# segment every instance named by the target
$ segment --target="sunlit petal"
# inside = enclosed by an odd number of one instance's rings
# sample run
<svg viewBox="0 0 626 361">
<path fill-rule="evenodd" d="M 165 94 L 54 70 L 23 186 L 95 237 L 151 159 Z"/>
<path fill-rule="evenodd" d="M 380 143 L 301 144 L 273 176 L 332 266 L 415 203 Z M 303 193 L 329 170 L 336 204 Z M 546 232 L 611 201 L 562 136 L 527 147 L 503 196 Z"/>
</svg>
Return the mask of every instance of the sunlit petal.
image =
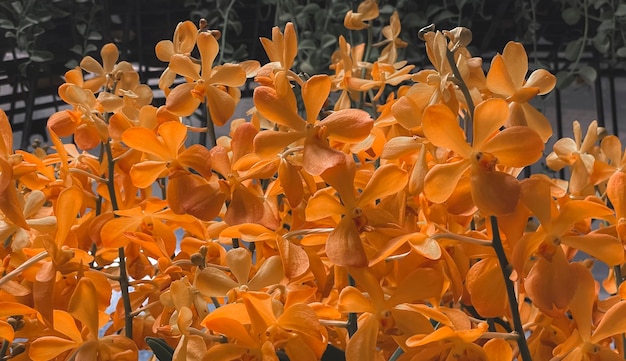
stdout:
<svg viewBox="0 0 626 361">
<path fill-rule="evenodd" d="M 470 162 L 467 160 L 463 160 L 452 163 L 440 164 L 435 165 L 426 175 L 424 183 L 424 193 L 429 200 L 435 203 L 443 203 L 450 197 L 464 172 L 470 167 Z"/>
<path fill-rule="evenodd" d="M 458 118 L 448 107 L 442 104 L 435 104 L 426 108 L 423 115 L 422 123 L 424 134 L 434 145 L 452 150 L 464 158 L 468 157 L 472 150 L 471 146 L 467 143 L 462 129 L 460 128 Z"/>
<path fill-rule="evenodd" d="M 519 126 L 505 129 L 488 141 L 484 145 L 480 150 L 493 154 L 498 159 L 498 163 L 508 166 L 515 167 L 523 167 L 531 164 L 540 159 L 543 154 L 544 143 L 536 132 L 531 129 L 526 127 Z"/>
<path fill-rule="evenodd" d="M 483 144 L 497 131 L 503 126 L 509 114 L 509 110 L 508 105 L 504 99 L 489 99 L 476 106 L 474 117 L 473 130 L 473 145 L 474 149 L 482 149 Z"/>
</svg>

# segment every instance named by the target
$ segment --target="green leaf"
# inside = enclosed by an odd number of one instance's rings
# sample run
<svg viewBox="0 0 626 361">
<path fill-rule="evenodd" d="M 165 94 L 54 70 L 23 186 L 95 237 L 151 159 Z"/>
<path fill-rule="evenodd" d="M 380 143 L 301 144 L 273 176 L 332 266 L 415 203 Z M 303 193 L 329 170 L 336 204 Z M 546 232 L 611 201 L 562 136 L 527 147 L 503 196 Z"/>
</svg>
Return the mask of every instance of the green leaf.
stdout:
<svg viewBox="0 0 626 361">
<path fill-rule="evenodd" d="M 626 46 L 622 47 L 621 47 L 616 50 L 616 55 L 619 57 L 626 57 Z"/>
<path fill-rule="evenodd" d="M 302 8 L 301 12 L 311 15 L 316 13 L 321 10 L 320 6 L 318 4 L 314 3 L 311 3 L 306 5 Z"/>
<path fill-rule="evenodd" d="M 87 29 L 87 25 L 85 24 L 78 24 L 77 23 L 76 28 L 79 34 L 84 36 L 86 33 Z"/>
<path fill-rule="evenodd" d="M 20 1 L 13 1 L 11 4 L 11 5 L 17 14 L 21 14 L 23 13 L 23 9 L 22 5 Z"/>
<path fill-rule="evenodd" d="M 94 51 L 98 50 L 98 47 L 96 45 L 92 44 L 88 44 L 85 49 L 85 54 L 87 54 Z"/>
<path fill-rule="evenodd" d="M 600 53 L 604 54 L 608 54 L 607 53 L 610 48 L 610 40 L 608 36 L 604 33 L 599 33 L 593 38 L 592 43 L 593 45 Z"/>
<path fill-rule="evenodd" d="M 593 3 L 595 9 L 597 10 L 604 5 L 609 3 L 608 0 L 595 0 Z"/>
<path fill-rule="evenodd" d="M 0 28 L 8 30 L 12 30 L 15 29 L 15 26 L 10 20 L 6 19 L 0 19 Z"/>
<path fill-rule="evenodd" d="M 52 52 L 41 50 L 35 50 L 30 53 L 30 59 L 35 62 L 46 62 L 51 60 L 54 59 L 54 55 Z"/>
<path fill-rule="evenodd" d="M 556 87 L 559 89 L 564 89 L 568 87 L 574 82 L 576 78 L 574 75 L 567 71 L 561 71 L 556 74 L 557 82 Z"/>
<path fill-rule="evenodd" d="M 603 20 L 600 24 L 597 29 L 597 32 L 607 32 L 612 31 L 615 29 L 615 25 L 612 19 L 606 19 L 608 20 Z"/>
<path fill-rule="evenodd" d="M 152 350 L 155 355 L 159 361 L 170 361 L 173 359 L 174 349 L 162 339 L 158 338 L 150 337 L 145 338 L 147 344 Z"/>
<path fill-rule="evenodd" d="M 68 69 L 72 69 L 79 65 L 78 61 L 74 59 L 72 59 L 68 61 L 63 65 Z"/>
<path fill-rule="evenodd" d="M 575 40 L 568 43 L 565 50 L 565 58 L 570 61 L 575 61 L 578 57 L 584 45 L 584 38 L 580 38 Z"/>
<path fill-rule="evenodd" d="M 300 50 L 313 50 L 317 48 L 316 44 L 315 43 L 312 39 L 305 39 L 300 42 L 299 41 L 298 48 Z"/>
<path fill-rule="evenodd" d="M 102 36 L 99 32 L 93 31 L 91 31 L 88 36 L 87 39 L 90 40 L 96 40 L 94 41 L 102 40 Z"/>
<path fill-rule="evenodd" d="M 626 4 L 622 4 L 624 3 L 621 4 L 620 3 L 614 13 L 614 16 L 626 16 Z"/>
<path fill-rule="evenodd" d="M 579 76 L 583 79 L 585 83 L 589 84 L 593 84 L 597 77 L 597 71 L 592 67 L 588 66 L 584 66 L 580 68 L 578 72 Z"/>
<path fill-rule="evenodd" d="M 337 39 L 334 35 L 330 34 L 323 34 L 321 38 L 321 48 L 326 48 L 335 45 L 337 41 Z"/>
<path fill-rule="evenodd" d="M 575 8 L 569 7 L 571 8 L 567 8 L 562 11 L 561 15 L 566 24 L 570 25 L 574 25 L 575 24 L 580 20 L 581 16 L 581 15 L 580 11 L 576 8 Z"/>
<path fill-rule="evenodd" d="M 386 4 L 379 9 L 379 13 L 385 15 L 391 15 L 395 9 L 392 5 Z"/>
<path fill-rule="evenodd" d="M 79 44 L 77 44 L 68 50 L 78 55 L 83 55 L 83 49 L 81 45 Z"/>
</svg>

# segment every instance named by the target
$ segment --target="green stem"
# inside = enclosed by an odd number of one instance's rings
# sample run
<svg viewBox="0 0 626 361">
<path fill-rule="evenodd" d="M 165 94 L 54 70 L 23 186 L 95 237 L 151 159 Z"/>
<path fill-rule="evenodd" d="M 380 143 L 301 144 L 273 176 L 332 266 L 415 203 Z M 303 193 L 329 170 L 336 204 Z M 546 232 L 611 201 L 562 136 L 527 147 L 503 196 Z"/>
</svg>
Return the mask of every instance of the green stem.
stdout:
<svg viewBox="0 0 626 361">
<path fill-rule="evenodd" d="M 398 347 L 394 352 L 389 359 L 389 361 L 396 361 L 404 352 L 402 348 L 400 347 Z"/>
<path fill-rule="evenodd" d="M 617 265 L 613 267 L 614 272 L 616 287 L 616 289 L 619 290 L 620 286 L 623 281 L 621 269 L 621 265 Z M 626 334 L 622 334 L 622 345 L 624 352 L 624 359 L 626 359 Z"/>
<path fill-rule="evenodd" d="M 3 340 L 1 349 L 0 350 L 0 358 L 4 359 L 5 355 L 9 348 L 9 343 L 7 340 Z"/>
<path fill-rule="evenodd" d="M 571 64 L 568 72 L 568 76 L 572 74 L 575 70 L 581 59 L 585 49 L 585 44 L 587 40 L 588 36 L 589 24 L 589 20 L 588 7 L 587 0 L 584 0 L 583 5 L 583 11 L 584 25 L 582 39 L 582 45 L 581 45 L 575 61 Z"/>
<path fill-rule="evenodd" d="M 208 135 L 208 139 L 210 142 L 210 148 L 211 148 L 215 147 L 217 143 L 216 140 L 216 135 L 215 126 L 212 120 L 207 101 L 206 108 L 206 127 L 207 131 L 205 136 Z M 201 143 L 204 144 L 206 143 L 206 139 L 201 139 Z"/>
<path fill-rule="evenodd" d="M 446 58 L 450 66 L 454 76 L 457 79 L 456 83 L 459 87 L 463 94 L 467 102 L 469 113 L 467 117 L 464 117 L 464 130 L 467 135 L 469 129 L 471 129 L 471 125 L 475 107 L 468 88 L 464 81 L 456 64 L 454 58 L 454 53 L 448 49 L 446 51 Z"/>
<path fill-rule="evenodd" d="M 347 326 L 348 334 L 350 338 L 355 334 L 358 328 L 357 321 L 357 314 L 355 313 L 349 313 L 348 318 L 348 322 Z M 355 280 L 349 274 L 348 276 L 348 284 L 353 287 L 355 287 Z"/>
<path fill-rule="evenodd" d="M 507 293 L 515 333 L 518 335 L 517 341 L 521 356 L 523 361 L 532 361 L 520 316 L 519 307 L 513 283 L 510 279 L 512 268 L 507 259 L 500 236 L 497 217 L 491 215 L 491 225 L 493 236 L 492 245 L 497 256 L 503 275 Z"/>
<path fill-rule="evenodd" d="M 223 15 L 224 19 L 224 23 L 221 36 L 222 44 L 221 42 L 220 55 L 218 63 L 218 64 L 222 64 L 224 56 L 224 52 L 226 44 L 227 26 L 228 26 L 229 16 L 231 10 L 236 0 L 231 0 L 227 7 L 225 12 L 219 12 Z"/>
<path fill-rule="evenodd" d="M 368 62 L 370 57 L 373 46 L 373 25 L 371 21 L 368 21 L 367 36 L 367 41 L 365 51 L 363 58 L 363 61 Z M 366 97 L 366 92 L 361 92 L 360 94 L 358 108 L 363 109 Z M 366 75 L 367 71 L 364 67 L 361 72 L 361 78 L 364 79 Z"/>
<path fill-rule="evenodd" d="M 119 265 L 120 273 L 119 280 L 121 295 L 124 307 L 125 333 L 126 337 L 132 340 L 133 328 L 133 313 L 130 300 L 129 287 L 129 280 L 126 263 L 124 246 L 118 249 Z M 107 184 L 112 207 L 113 211 L 118 210 L 119 208 L 116 197 L 115 189 L 114 176 L 115 175 L 114 168 L 115 164 L 113 160 L 110 142 L 107 142 L 103 144 L 105 148 L 108 164 L 108 179 Z"/>
</svg>

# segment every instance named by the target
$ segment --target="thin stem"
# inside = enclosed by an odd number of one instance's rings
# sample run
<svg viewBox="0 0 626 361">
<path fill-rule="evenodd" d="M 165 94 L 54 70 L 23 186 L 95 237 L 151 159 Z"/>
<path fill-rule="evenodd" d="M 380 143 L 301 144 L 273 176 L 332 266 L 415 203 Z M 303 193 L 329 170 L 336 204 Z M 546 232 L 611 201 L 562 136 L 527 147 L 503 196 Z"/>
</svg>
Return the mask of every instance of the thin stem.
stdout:
<svg viewBox="0 0 626 361">
<path fill-rule="evenodd" d="M 119 281 L 122 300 L 124 306 L 125 334 L 129 339 L 132 339 L 133 329 L 133 314 L 129 291 L 129 280 L 126 263 L 124 246 L 118 249 L 119 267 L 120 272 L 119 277 Z M 118 210 L 119 208 L 116 197 L 114 177 L 115 177 L 114 167 L 115 165 L 110 142 L 105 142 L 104 144 L 108 163 L 108 178 L 107 183 L 111 203 L 113 211 Z"/>
<path fill-rule="evenodd" d="M 579 51 L 575 60 L 570 66 L 570 68 L 568 72 L 568 76 L 572 74 L 575 70 L 581 59 L 585 49 L 585 44 L 588 38 L 589 22 L 590 17 L 588 13 L 588 7 L 587 0 L 583 0 L 583 13 L 584 25 L 582 39 L 582 43 L 580 47 Z"/>
<path fill-rule="evenodd" d="M 616 287 L 616 289 L 619 290 L 620 286 L 623 281 L 621 269 L 621 265 L 617 265 L 613 267 L 614 272 Z M 626 359 L 626 334 L 622 333 L 622 344 L 624 355 L 624 359 Z"/>
<path fill-rule="evenodd" d="M 300 237 L 311 234 L 315 234 L 328 233 L 332 232 L 335 228 L 314 228 L 312 229 L 306 229 L 291 231 L 283 235 L 283 238 L 288 239 L 298 237 Z"/>
<path fill-rule="evenodd" d="M 349 324 L 347 321 L 333 320 L 320 319 L 319 321 L 321 325 L 327 326 L 330 327 L 335 327 L 346 328 L 350 325 Z"/>
<path fill-rule="evenodd" d="M 192 327 L 188 327 L 187 330 L 188 330 L 190 334 L 201 336 L 204 340 L 210 341 L 225 342 L 225 337 L 223 336 L 217 336 L 208 334 L 202 331 Z"/>
<path fill-rule="evenodd" d="M 454 76 L 457 81 L 456 82 L 463 94 L 467 102 L 469 113 L 464 123 L 464 128 L 466 135 L 471 126 L 471 124 L 474 112 L 475 107 L 468 88 L 463 79 L 457 66 L 456 65 L 454 57 L 454 53 L 448 49 L 446 49 L 446 58 L 449 64 Z"/>
<path fill-rule="evenodd" d="M 479 337 L 479 338 L 486 339 L 484 338 L 489 339 L 498 338 L 508 340 L 519 340 L 520 338 L 518 334 L 516 333 L 511 333 L 491 332 L 486 332 Z"/>
<path fill-rule="evenodd" d="M 76 173 L 81 174 L 93 179 L 94 180 L 105 184 L 108 182 L 107 179 L 97 176 L 91 173 L 79 168 L 71 168 L 68 170 L 72 173 Z"/>
<path fill-rule="evenodd" d="M 136 316 L 150 308 L 157 305 L 161 304 L 160 300 L 159 300 L 149 303 L 142 307 L 137 309 L 133 312 L 132 313 L 133 316 Z"/>
<path fill-rule="evenodd" d="M 4 359 L 5 356 L 7 351 L 9 348 L 9 343 L 7 340 L 3 340 L 2 345 L 2 346 L 0 349 L 0 358 Z"/>
<path fill-rule="evenodd" d="M 206 104 L 206 133 L 208 136 L 210 143 L 210 148 L 211 148 L 215 147 L 217 143 L 216 140 L 216 135 L 215 126 L 212 120 L 209 109 L 208 102 Z"/>
<path fill-rule="evenodd" d="M 523 361 L 532 361 L 520 316 L 519 307 L 513 283 L 510 279 L 512 268 L 507 259 L 500 236 L 497 218 L 498 217 L 492 216 L 490 217 L 493 236 L 492 245 L 497 256 L 503 275 L 513 322 L 514 330 L 518 337 L 517 341 L 521 356 Z"/>
<path fill-rule="evenodd" d="M 402 348 L 400 347 L 398 347 L 394 352 L 389 359 L 389 361 L 396 361 L 404 352 Z"/>
<path fill-rule="evenodd" d="M 442 238 L 446 238 L 472 244 L 483 246 L 490 246 L 494 245 L 492 241 L 476 239 L 476 238 L 465 236 L 447 232 L 444 228 L 444 233 L 438 233 L 433 235 L 428 238 L 435 240 Z M 436 228 L 441 229 L 440 226 Z"/>
<path fill-rule="evenodd" d="M 358 328 L 357 321 L 357 314 L 355 313 L 349 313 L 348 318 L 347 330 L 350 338 L 355 334 Z M 355 286 L 355 282 L 354 278 L 349 275 L 348 276 L 348 284 L 353 287 Z"/>
<path fill-rule="evenodd" d="M 222 45 L 220 49 L 220 55 L 218 63 L 222 64 L 224 57 L 225 49 L 226 45 L 227 25 L 228 27 L 229 15 L 231 10 L 236 0 L 231 0 L 227 7 L 225 12 L 219 12 L 223 15 L 224 19 L 224 23 L 221 35 Z"/>
<path fill-rule="evenodd" d="M 17 267 L 12 271 L 3 276 L 0 280 L 0 285 L 2 285 L 19 275 L 25 270 L 31 266 L 49 256 L 47 251 L 44 251 L 32 257 Z"/>
</svg>

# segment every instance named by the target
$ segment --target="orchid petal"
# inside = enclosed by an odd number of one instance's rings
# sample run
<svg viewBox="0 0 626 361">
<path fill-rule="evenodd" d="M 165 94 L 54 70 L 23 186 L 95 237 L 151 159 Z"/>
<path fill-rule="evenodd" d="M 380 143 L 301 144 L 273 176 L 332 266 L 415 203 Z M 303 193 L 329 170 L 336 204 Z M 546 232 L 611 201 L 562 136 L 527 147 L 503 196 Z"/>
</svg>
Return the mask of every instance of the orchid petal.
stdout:
<svg viewBox="0 0 626 361">
<path fill-rule="evenodd" d="M 355 224 L 351 217 L 345 215 L 341 220 L 335 229 L 329 235 L 326 244 L 326 253 L 328 257 L 334 264 L 342 266 L 359 267 L 366 267 L 368 262 L 360 236 Z"/>
<path fill-rule="evenodd" d="M 427 173 L 424 182 L 424 193 L 427 199 L 435 203 L 442 203 L 446 201 L 454 191 L 461 177 L 470 166 L 470 162 L 467 160 L 463 160 L 452 163 L 437 164 Z"/>
<path fill-rule="evenodd" d="M 326 101 L 331 88 L 331 81 L 329 76 L 321 74 L 312 77 L 302 86 L 302 95 L 306 110 L 306 119 L 308 123 L 314 123 L 316 119 L 318 119 L 319 112 Z"/>
<path fill-rule="evenodd" d="M 512 167 L 523 167 L 531 164 L 540 159 L 543 153 L 544 143 L 536 132 L 529 128 L 520 126 L 515 126 L 504 130 L 500 132 L 482 146 L 481 151 L 493 154 L 498 159 L 498 163 Z"/>
<path fill-rule="evenodd" d="M 473 145 L 474 149 L 482 149 L 483 145 L 488 141 L 490 137 L 502 127 L 509 115 L 509 110 L 508 105 L 505 100 L 496 98 L 487 100 L 477 105 L 474 113 L 473 134 Z"/>
<path fill-rule="evenodd" d="M 436 104 L 427 107 L 423 113 L 422 124 L 424 134 L 434 145 L 452 150 L 456 153 L 465 158 L 469 157 L 472 150 L 471 146 L 466 142 L 464 132 L 459 126 L 457 116 L 446 106 L 442 104 Z"/>
<path fill-rule="evenodd" d="M 486 77 L 486 84 L 489 90 L 497 94 L 508 97 L 514 94 L 521 85 L 516 86 L 509 72 L 509 69 L 503 56 L 497 53 L 492 60 L 491 65 Z"/>
</svg>

